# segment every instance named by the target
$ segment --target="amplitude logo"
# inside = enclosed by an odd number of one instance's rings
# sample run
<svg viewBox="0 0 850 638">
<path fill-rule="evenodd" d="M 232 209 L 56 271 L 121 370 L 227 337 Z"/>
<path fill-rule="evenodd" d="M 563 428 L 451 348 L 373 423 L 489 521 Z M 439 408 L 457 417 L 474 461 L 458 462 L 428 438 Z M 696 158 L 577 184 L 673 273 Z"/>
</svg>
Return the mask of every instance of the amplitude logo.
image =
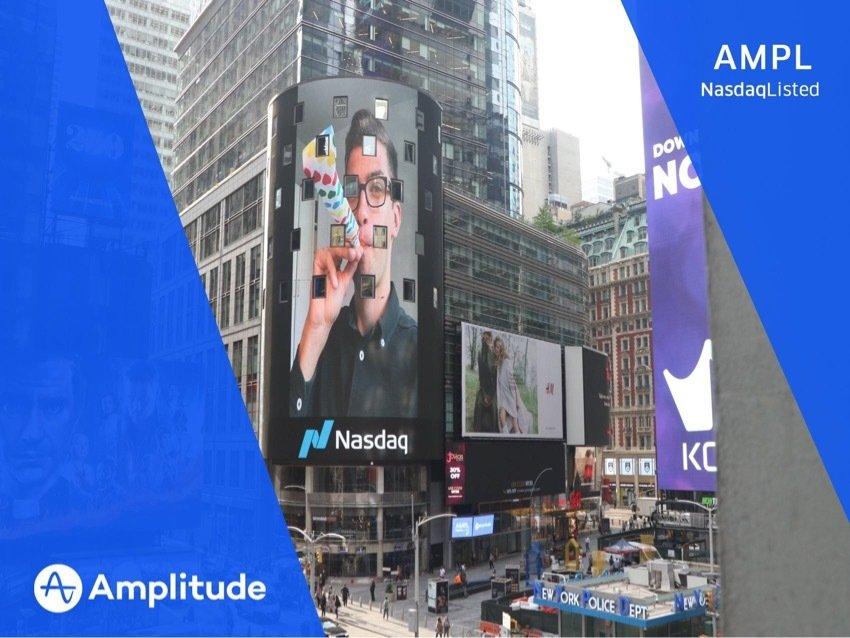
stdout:
<svg viewBox="0 0 850 638">
<path fill-rule="evenodd" d="M 36 600 L 42 608 L 53 613 L 64 613 L 74 608 L 82 598 L 83 588 L 80 576 L 73 568 L 63 564 L 52 564 L 39 571 L 34 581 L 34 595 Z"/>
<path fill-rule="evenodd" d="M 144 603 L 149 609 L 154 609 L 159 602 L 167 600 L 178 601 L 260 601 L 266 598 L 266 584 L 258 580 L 248 580 L 246 572 L 239 573 L 237 578 L 228 582 L 223 580 L 207 581 L 194 574 L 171 572 L 162 580 L 143 581 L 139 580 L 111 580 L 103 573 L 98 573 L 89 589 L 87 600 L 136 601 Z M 83 597 L 84 589 L 81 577 L 74 568 L 64 564 L 51 564 L 41 570 L 35 577 L 33 588 L 34 596 L 41 607 L 52 613 L 65 613 L 74 608 Z"/>
</svg>

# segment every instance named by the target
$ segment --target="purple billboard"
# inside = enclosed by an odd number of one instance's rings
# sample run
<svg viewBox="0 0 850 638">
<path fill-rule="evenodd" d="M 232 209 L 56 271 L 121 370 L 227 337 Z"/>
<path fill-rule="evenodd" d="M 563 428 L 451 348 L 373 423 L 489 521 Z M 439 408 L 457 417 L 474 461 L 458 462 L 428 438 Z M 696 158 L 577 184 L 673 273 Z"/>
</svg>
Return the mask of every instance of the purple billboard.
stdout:
<svg viewBox="0 0 850 638">
<path fill-rule="evenodd" d="M 697 132 L 678 132 L 645 58 L 640 57 L 647 196 L 647 208 L 653 328 L 653 371 L 656 407 L 657 470 L 659 489 L 714 492 L 716 485 L 716 454 L 712 407 L 711 368 L 712 347 L 709 328 L 706 251 L 704 229 L 704 193 L 685 144 L 693 153 L 698 143 Z"/>
</svg>

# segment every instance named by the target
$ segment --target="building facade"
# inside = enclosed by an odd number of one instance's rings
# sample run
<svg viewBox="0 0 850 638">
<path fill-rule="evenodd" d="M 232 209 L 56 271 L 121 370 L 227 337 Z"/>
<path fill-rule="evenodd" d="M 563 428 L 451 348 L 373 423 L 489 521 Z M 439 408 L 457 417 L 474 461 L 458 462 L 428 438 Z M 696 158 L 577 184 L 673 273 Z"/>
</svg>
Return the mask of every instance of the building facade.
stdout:
<svg viewBox="0 0 850 638">
<path fill-rule="evenodd" d="M 447 2 L 430 9 L 413 2 L 286 0 L 211 0 L 176 47 L 179 65 L 173 194 L 219 324 L 249 411 L 257 429 L 260 317 L 257 305 L 262 273 L 261 252 L 267 108 L 272 97 L 298 81 L 333 76 L 391 79 L 432 93 L 443 107 L 443 180 L 514 215 L 506 206 L 509 180 L 506 161 L 517 156 L 515 143 L 506 139 L 508 125 L 516 120 L 517 94 L 498 79 L 498 97 L 489 97 L 488 82 L 496 84 L 495 72 L 509 74 L 505 45 L 515 42 L 515 7 L 508 0 Z"/>
<path fill-rule="evenodd" d="M 536 18 L 532 0 L 519 0 L 519 19 L 520 35 L 519 40 L 522 60 L 521 73 L 523 106 L 522 111 L 523 124 L 539 128 L 539 88 L 537 61 L 537 35 Z"/>
<path fill-rule="evenodd" d="M 619 176 L 614 179 L 614 197 L 616 201 L 632 198 L 646 199 L 646 182 L 645 175 L 641 173 L 630 176 Z"/>
<path fill-rule="evenodd" d="M 174 49 L 189 27 L 194 5 L 193 0 L 105 0 L 123 54 L 165 174 L 169 179 L 174 163 L 174 150 L 178 69 L 178 61 Z"/>
<path fill-rule="evenodd" d="M 599 454 L 604 497 L 611 505 L 624 506 L 632 504 L 636 497 L 657 497 L 657 483 L 655 477 L 654 397 L 652 381 L 652 329 L 646 213 L 645 199 L 633 198 L 611 204 L 589 205 L 574 212 L 574 219 L 569 225 L 582 240 L 581 247 L 589 259 L 590 289 L 589 319 L 591 326 L 591 340 L 594 347 L 608 354 L 611 366 L 611 444 Z"/>
<path fill-rule="evenodd" d="M 195 211 L 198 200 L 263 152 L 267 104 L 273 96 L 296 82 L 331 76 L 359 76 L 391 79 L 431 93 L 443 107 L 444 179 L 516 217 L 521 214 L 521 158 L 518 29 L 516 0 L 455 1 L 428 8 L 413 2 L 285 0 L 216 0 L 208 4 L 177 47 L 180 69 L 173 191 L 180 214 Z"/>
<path fill-rule="evenodd" d="M 559 220 L 566 221 L 569 207 L 579 203 L 582 197 L 581 159 L 579 138 L 559 129 L 542 130 L 527 124 L 523 128 L 523 208 L 526 219 L 531 220 L 538 212 L 541 206 L 548 205 Z"/>
</svg>

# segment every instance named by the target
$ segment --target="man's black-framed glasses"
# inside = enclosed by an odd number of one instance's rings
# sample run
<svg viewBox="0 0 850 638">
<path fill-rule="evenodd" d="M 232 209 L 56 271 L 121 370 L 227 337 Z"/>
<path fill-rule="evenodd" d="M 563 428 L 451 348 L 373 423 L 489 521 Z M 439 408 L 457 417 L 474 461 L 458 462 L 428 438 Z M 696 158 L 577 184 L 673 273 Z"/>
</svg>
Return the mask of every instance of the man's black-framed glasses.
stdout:
<svg viewBox="0 0 850 638">
<path fill-rule="evenodd" d="M 391 196 L 390 189 L 390 180 L 384 176 L 376 176 L 367 180 L 365 184 L 361 184 L 356 175 L 345 175 L 344 180 L 344 195 L 348 199 L 349 205 L 352 211 L 356 210 L 360 201 L 360 193 L 365 191 L 367 204 L 371 207 L 375 208 L 383 206 L 386 201 L 388 194 Z"/>
</svg>

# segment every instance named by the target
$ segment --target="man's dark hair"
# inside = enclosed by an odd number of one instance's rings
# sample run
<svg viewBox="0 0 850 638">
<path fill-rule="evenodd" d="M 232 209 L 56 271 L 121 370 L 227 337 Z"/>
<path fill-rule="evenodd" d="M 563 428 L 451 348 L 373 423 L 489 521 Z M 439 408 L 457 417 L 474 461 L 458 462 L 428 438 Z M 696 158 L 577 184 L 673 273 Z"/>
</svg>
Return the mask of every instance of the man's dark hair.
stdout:
<svg viewBox="0 0 850 638">
<path fill-rule="evenodd" d="M 362 147 L 362 139 L 364 135 L 374 136 L 377 142 L 385 146 L 391 173 L 389 177 L 393 179 L 397 178 L 398 164 L 396 149 L 383 124 L 375 118 L 373 114 L 366 109 L 360 109 L 353 115 L 350 126 L 345 139 L 345 160 L 346 165 L 352 152 L 355 148 Z"/>
<path fill-rule="evenodd" d="M 487 336 L 492 336 L 492 332 L 488 331 L 484 331 L 482 334 L 482 339 Z"/>
</svg>

